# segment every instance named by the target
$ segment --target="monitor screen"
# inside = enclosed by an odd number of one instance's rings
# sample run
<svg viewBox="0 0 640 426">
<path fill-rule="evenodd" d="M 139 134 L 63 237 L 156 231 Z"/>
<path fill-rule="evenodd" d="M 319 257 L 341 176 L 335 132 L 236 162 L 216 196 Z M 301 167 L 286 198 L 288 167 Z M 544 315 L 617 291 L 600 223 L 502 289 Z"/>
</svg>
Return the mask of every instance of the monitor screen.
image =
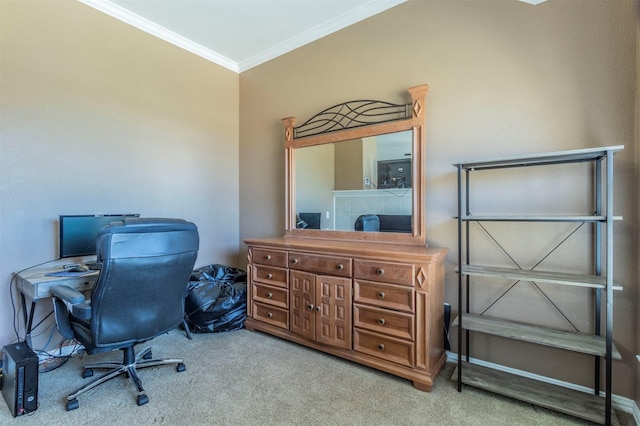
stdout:
<svg viewBox="0 0 640 426">
<path fill-rule="evenodd" d="M 115 215 L 61 215 L 59 218 L 59 254 L 60 258 L 83 256 L 96 254 L 96 244 L 97 234 L 100 228 L 113 222 L 122 220 L 126 217 L 139 217 L 139 214 L 117 214 Z"/>
</svg>

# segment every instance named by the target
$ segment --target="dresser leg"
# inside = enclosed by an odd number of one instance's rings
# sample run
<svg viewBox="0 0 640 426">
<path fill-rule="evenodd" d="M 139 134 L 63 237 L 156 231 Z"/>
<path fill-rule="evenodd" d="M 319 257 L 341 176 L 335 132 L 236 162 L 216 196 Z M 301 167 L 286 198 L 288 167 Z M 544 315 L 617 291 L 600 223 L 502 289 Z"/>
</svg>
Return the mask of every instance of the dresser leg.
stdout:
<svg viewBox="0 0 640 426">
<path fill-rule="evenodd" d="M 434 383 L 427 383 L 415 381 L 413 381 L 413 387 L 417 389 L 426 392 L 431 392 L 433 384 Z"/>
</svg>

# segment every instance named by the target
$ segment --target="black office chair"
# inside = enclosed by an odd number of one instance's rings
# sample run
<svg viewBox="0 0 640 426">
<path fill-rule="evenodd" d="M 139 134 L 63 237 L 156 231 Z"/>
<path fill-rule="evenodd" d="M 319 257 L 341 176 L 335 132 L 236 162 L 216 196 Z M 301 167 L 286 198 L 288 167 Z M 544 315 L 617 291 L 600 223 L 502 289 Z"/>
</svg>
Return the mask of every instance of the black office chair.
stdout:
<svg viewBox="0 0 640 426">
<path fill-rule="evenodd" d="M 127 374 L 138 388 L 137 405 L 143 405 L 149 401 L 136 371 L 137 369 L 160 365 L 177 364 L 177 372 L 186 369 L 182 359 L 151 360 L 151 347 L 135 355 L 134 346 L 176 328 L 184 319 L 184 305 L 186 288 L 195 263 L 199 246 L 198 228 L 193 224 L 179 219 L 126 218 L 123 222 L 115 222 L 102 228 L 97 237 L 97 260 L 103 264 L 89 301 L 82 294 L 69 287 L 59 286 L 52 289 L 57 328 L 64 337 L 77 339 L 90 355 L 109 351 L 122 350 L 124 354 L 122 363 L 94 363 L 85 365 L 83 373 L 84 378 L 93 376 L 93 369 L 104 368 L 113 370 L 78 389 L 67 397 L 67 411 L 78 408 L 77 396 L 121 374 Z"/>
<path fill-rule="evenodd" d="M 380 232 L 380 220 L 378 215 L 370 214 L 365 215 L 360 215 L 356 220 L 354 227 L 355 231 L 374 232 Z"/>
</svg>

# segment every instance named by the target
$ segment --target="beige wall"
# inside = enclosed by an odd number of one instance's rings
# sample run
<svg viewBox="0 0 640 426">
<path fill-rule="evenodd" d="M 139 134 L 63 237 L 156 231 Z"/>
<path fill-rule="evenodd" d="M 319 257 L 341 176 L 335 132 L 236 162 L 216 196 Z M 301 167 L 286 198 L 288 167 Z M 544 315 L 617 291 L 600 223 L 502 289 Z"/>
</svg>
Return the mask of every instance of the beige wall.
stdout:
<svg viewBox="0 0 640 426">
<path fill-rule="evenodd" d="M 193 221 L 199 226 L 201 238 L 198 266 L 212 263 L 235 264 L 238 257 L 239 226 L 238 141 L 239 79 L 238 75 L 138 30 L 76 1 L 4 1 L 0 2 L 1 53 L 0 94 L 2 111 L 0 129 L 0 300 L 4 301 L 0 313 L 0 346 L 15 340 L 9 290 L 9 283 L 13 272 L 57 257 L 57 220 L 59 214 L 111 213 L 133 212 L 148 216 L 180 217 Z M 36 330 L 46 341 L 49 331 L 42 326 Z"/>
<path fill-rule="evenodd" d="M 640 103 L 640 95 L 637 91 L 636 96 L 636 113 L 635 156 L 636 162 L 635 173 L 636 195 L 636 254 L 637 258 L 636 265 L 640 265 L 640 208 L 638 205 L 640 198 Z M 636 1 L 636 89 L 640 88 L 640 1 Z M 640 340 L 638 336 L 640 328 L 640 309 L 637 308 L 640 306 L 640 291 L 636 292 L 636 354 L 640 354 Z M 640 358 L 638 360 L 635 377 L 636 390 L 635 397 L 636 405 L 640 407 L 640 367 Z M 640 268 L 636 267 L 636 286 L 640 286 Z"/>
<path fill-rule="evenodd" d="M 635 249 L 637 192 L 634 187 L 634 172 L 637 162 L 635 135 L 636 97 L 636 27 L 633 1 L 550 1 L 537 6 L 512 1 L 418 1 L 411 1 L 240 74 L 240 238 L 253 238 L 283 235 L 284 221 L 284 156 L 281 117 L 296 116 L 301 122 L 326 107 L 352 99 L 378 99 L 397 103 L 407 101 L 406 88 L 426 82 L 431 87 L 427 101 L 427 239 L 429 245 L 449 247 L 445 299 L 457 307 L 457 278 L 453 270 L 457 258 L 456 213 L 456 183 L 454 162 L 526 153 L 625 144 L 625 150 L 616 157 L 616 213 L 626 218 L 616 225 L 616 277 L 626 288 L 615 295 L 615 341 L 625 360 L 614 363 L 614 393 L 633 398 L 635 394 L 636 312 L 637 277 Z M 489 187 L 476 194 L 480 207 L 488 209 L 503 201 L 505 192 L 516 191 L 506 206 L 523 212 L 532 207 L 571 210 L 585 207 L 587 169 L 570 169 L 551 174 L 539 171 L 525 177 L 519 174 L 488 181 Z M 473 357 L 592 387 L 592 357 L 479 336 L 474 339 Z M 537 227 L 522 236 L 507 226 L 495 230 L 500 240 L 529 268 L 570 228 L 548 230 Z M 564 329 L 568 325 L 531 285 L 521 284 L 494 313 L 514 317 L 526 312 L 526 319 L 538 319 Z M 582 331 L 590 332 L 594 322 L 588 312 L 593 303 L 589 292 L 545 289 Z M 589 257 L 589 232 L 581 231 L 574 242 L 550 259 L 550 267 L 585 268 Z M 499 287 L 477 288 L 478 309 L 506 284 Z"/>
</svg>

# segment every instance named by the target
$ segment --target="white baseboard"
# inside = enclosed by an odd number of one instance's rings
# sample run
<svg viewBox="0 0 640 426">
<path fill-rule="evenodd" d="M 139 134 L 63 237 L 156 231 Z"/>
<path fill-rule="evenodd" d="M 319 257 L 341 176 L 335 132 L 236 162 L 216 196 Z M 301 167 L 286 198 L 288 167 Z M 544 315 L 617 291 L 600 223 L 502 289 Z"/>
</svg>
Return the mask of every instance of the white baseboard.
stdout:
<svg viewBox="0 0 640 426">
<path fill-rule="evenodd" d="M 592 393 L 594 389 L 572 383 L 555 379 L 549 377 L 536 374 L 527 371 L 516 369 L 470 357 L 470 362 L 474 364 L 520 376 L 563 387 L 587 393 Z M 618 395 L 612 394 L 612 406 L 616 409 L 633 415 L 636 424 L 640 426 L 640 409 L 634 400 Z M 447 362 L 457 363 L 458 359 L 458 354 L 447 350 Z M 604 396 L 604 392 L 601 392 L 601 396 Z"/>
</svg>

